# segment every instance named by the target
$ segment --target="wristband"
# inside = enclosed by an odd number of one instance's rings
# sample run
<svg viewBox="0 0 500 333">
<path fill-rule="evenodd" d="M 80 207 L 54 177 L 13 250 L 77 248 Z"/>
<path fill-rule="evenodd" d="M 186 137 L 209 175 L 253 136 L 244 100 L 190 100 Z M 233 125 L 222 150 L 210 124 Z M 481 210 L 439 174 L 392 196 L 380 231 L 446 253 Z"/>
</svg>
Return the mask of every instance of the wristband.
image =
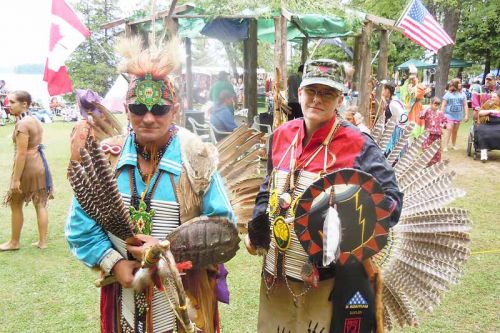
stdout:
<svg viewBox="0 0 500 333">
<path fill-rule="evenodd" d="M 116 263 L 121 260 L 124 259 L 120 253 L 113 249 L 110 249 L 103 257 L 100 263 L 99 264 L 100 267 L 107 275 L 111 274 L 111 271 Z"/>
</svg>

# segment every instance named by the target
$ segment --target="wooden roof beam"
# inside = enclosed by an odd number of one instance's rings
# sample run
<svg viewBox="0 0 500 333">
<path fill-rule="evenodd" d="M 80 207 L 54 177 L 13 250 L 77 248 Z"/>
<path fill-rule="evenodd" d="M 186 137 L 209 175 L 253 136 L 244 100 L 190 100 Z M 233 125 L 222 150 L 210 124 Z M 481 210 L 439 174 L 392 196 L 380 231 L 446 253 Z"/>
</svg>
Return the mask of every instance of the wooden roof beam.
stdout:
<svg viewBox="0 0 500 333">
<path fill-rule="evenodd" d="M 125 23 L 126 24 L 133 25 L 146 22 L 151 21 L 151 18 L 144 19 L 133 21 L 132 22 L 127 18 L 124 18 L 106 23 L 102 25 L 101 24 L 101 29 L 110 29 Z M 190 5 L 178 5 L 180 6 L 176 6 L 173 12 L 174 13 L 173 17 L 175 18 L 176 16 L 175 14 L 178 13 L 188 10 L 195 7 Z M 161 11 L 156 14 L 156 19 L 163 18 L 169 15 L 170 9 L 166 9 L 166 10 Z"/>
<path fill-rule="evenodd" d="M 383 30 L 391 30 L 400 32 L 404 32 L 404 30 L 403 29 L 396 26 L 395 27 L 396 21 L 382 17 L 367 13 L 366 16 L 366 20 L 371 22 L 375 25 L 381 26 Z"/>
</svg>

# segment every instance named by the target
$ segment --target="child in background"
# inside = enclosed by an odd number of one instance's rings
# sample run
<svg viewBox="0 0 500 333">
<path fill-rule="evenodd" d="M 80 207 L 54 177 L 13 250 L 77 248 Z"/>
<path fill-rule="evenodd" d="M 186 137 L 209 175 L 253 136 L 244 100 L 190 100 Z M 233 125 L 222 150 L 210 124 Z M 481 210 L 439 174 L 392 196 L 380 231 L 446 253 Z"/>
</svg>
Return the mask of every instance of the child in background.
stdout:
<svg viewBox="0 0 500 333">
<path fill-rule="evenodd" d="M 442 133 L 443 128 L 446 128 L 447 121 L 444 113 L 439 110 L 441 101 L 438 97 L 434 97 L 431 101 L 431 103 L 428 108 L 420 113 L 420 119 L 424 119 L 425 128 L 425 132 L 428 132 L 428 137 L 424 143 L 423 142 L 422 149 L 424 150 L 428 149 L 434 141 L 439 140 L 441 141 Z M 427 166 L 430 166 L 440 161 L 441 161 L 441 146 L 431 160 Z"/>
</svg>

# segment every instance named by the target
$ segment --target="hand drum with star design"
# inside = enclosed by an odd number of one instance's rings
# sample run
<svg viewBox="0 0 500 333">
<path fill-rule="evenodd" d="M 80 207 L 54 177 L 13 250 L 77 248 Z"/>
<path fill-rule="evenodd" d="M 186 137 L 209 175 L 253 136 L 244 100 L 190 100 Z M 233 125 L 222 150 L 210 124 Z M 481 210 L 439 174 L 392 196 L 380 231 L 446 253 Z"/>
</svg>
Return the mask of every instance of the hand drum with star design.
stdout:
<svg viewBox="0 0 500 333">
<path fill-rule="evenodd" d="M 328 210 L 331 203 L 330 196 L 333 190 L 333 203 L 336 207 L 341 224 L 342 233 L 341 237 L 339 261 L 341 265 L 350 259 L 362 261 L 367 259 L 381 250 L 387 242 L 391 200 L 385 197 L 382 187 L 370 174 L 354 169 L 340 169 L 319 179 L 307 188 L 298 201 L 295 211 L 294 230 L 302 246 L 314 263 L 321 263 L 323 254 L 323 229 Z"/>
</svg>

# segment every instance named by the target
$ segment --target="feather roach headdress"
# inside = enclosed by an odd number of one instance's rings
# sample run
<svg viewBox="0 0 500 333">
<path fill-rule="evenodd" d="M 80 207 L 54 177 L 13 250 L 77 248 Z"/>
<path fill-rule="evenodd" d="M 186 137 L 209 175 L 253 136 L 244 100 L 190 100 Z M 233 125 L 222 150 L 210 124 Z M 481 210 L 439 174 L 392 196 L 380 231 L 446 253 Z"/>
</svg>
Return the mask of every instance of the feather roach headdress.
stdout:
<svg viewBox="0 0 500 333">
<path fill-rule="evenodd" d="M 173 84 L 168 75 L 180 66 L 180 40 L 176 37 L 172 37 L 169 42 L 162 46 L 158 46 L 154 43 L 150 43 L 149 48 L 144 48 L 144 44 L 142 38 L 136 36 L 131 38 L 126 38 L 119 41 L 116 47 L 116 51 L 124 57 L 118 66 L 118 70 L 122 73 L 129 75 L 129 86 L 127 94 L 127 98 L 131 98 L 136 97 L 139 103 L 145 104 L 150 109 L 155 104 L 162 105 L 162 97 L 173 103 L 177 102 Z"/>
</svg>

